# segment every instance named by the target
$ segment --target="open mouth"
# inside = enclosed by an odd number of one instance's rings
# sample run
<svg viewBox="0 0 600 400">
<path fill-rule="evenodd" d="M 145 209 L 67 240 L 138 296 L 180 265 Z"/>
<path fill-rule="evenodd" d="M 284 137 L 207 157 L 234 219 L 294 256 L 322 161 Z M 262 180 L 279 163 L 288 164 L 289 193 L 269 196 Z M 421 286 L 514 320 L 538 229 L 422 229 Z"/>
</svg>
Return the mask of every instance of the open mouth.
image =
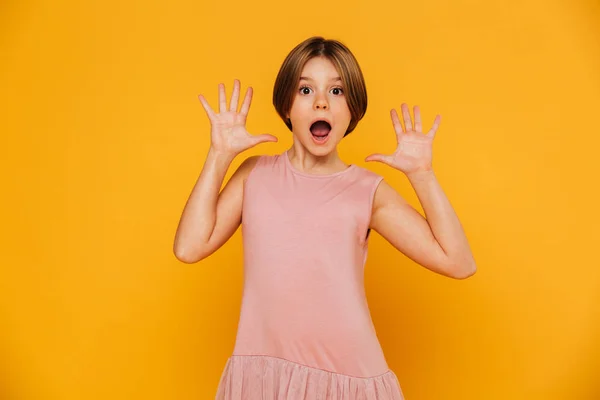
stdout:
<svg viewBox="0 0 600 400">
<path fill-rule="evenodd" d="M 331 130 L 331 125 L 327 122 L 323 120 L 319 120 L 311 125 L 310 130 L 314 140 L 318 142 L 324 142 L 326 141 Z"/>
</svg>

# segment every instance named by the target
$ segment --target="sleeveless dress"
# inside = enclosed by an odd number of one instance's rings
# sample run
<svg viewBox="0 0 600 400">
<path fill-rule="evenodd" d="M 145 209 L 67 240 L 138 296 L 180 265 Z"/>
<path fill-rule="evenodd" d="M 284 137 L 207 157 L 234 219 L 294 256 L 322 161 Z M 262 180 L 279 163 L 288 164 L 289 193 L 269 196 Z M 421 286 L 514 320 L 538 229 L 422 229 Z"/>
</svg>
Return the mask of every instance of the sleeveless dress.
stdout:
<svg viewBox="0 0 600 400">
<path fill-rule="evenodd" d="M 240 316 L 234 351 L 225 364 L 217 390 L 216 400 L 393 400 L 404 399 L 397 377 L 387 364 L 373 325 L 364 290 L 364 267 L 366 260 L 370 218 L 375 190 L 383 178 L 359 166 L 351 165 L 346 170 L 326 175 L 307 174 L 292 166 L 287 151 L 279 155 L 261 156 L 245 182 L 242 215 L 242 229 L 244 252 L 244 282 Z"/>
</svg>

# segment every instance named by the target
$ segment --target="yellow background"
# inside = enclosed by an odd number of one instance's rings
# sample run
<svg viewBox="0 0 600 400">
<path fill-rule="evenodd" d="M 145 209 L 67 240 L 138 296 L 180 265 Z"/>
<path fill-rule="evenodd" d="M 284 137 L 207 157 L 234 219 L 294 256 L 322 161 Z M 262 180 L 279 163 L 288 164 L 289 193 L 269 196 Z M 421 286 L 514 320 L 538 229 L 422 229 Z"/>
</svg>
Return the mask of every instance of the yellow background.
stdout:
<svg viewBox="0 0 600 400">
<path fill-rule="evenodd" d="M 274 133 L 281 141 L 262 145 L 247 154 L 281 152 L 290 146 L 292 138 L 270 103 L 275 76 L 286 54 L 299 42 L 315 34 L 344 41 L 357 56 L 366 78 L 370 104 L 365 118 L 340 147 L 342 158 L 380 173 L 422 212 L 406 177 L 382 164 L 365 164 L 364 157 L 373 152 L 391 152 L 396 144 L 388 110 L 405 102 L 420 105 L 427 130 L 438 112 L 443 119 L 434 144 L 434 168 L 470 239 L 479 270 L 475 276 L 461 282 L 437 275 L 413 263 L 374 234 L 366 271 L 367 293 L 373 317 L 388 362 L 399 378 L 407 400 L 442 399 L 600 399 L 600 293 L 598 164 L 600 92 L 600 7 L 597 1 L 345 1 L 316 2 L 188 1 L 9 1 L 0 4 L 0 51 L 2 214 L 0 289 L 0 398 L 9 400 L 178 399 L 211 399 L 235 340 L 242 286 L 241 232 L 211 257 L 193 266 L 180 263 L 172 253 L 174 234 L 183 206 L 200 171 L 209 145 L 209 123 L 196 96 L 201 92 L 216 107 L 218 82 L 225 82 L 229 94 L 235 77 L 256 90 L 247 126 L 251 133 Z"/>
</svg>

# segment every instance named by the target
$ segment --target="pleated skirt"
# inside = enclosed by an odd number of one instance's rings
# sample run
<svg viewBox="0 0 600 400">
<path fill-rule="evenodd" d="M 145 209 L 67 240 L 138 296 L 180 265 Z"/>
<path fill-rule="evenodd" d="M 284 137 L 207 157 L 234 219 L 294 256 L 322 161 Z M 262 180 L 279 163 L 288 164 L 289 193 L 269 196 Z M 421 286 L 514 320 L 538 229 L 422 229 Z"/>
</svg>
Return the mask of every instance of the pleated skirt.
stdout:
<svg viewBox="0 0 600 400">
<path fill-rule="evenodd" d="M 280 358 L 261 355 L 232 355 L 227 361 L 221 376 L 216 395 L 216 400 L 403 400 L 404 397 L 397 377 L 391 369 L 380 375 L 366 378 L 350 376 L 310 367 Z"/>
</svg>

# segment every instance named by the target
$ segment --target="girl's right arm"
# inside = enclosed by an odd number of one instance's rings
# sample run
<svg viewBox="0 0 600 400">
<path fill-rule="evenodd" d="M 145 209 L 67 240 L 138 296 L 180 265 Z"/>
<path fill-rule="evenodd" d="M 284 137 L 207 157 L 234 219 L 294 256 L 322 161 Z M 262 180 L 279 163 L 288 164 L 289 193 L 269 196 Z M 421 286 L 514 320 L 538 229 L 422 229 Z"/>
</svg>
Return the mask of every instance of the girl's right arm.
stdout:
<svg viewBox="0 0 600 400">
<path fill-rule="evenodd" d="M 201 94 L 199 98 L 211 122 L 211 145 L 203 168 L 184 209 L 176 232 L 173 251 L 179 260 L 186 263 L 195 263 L 207 257 L 223 245 L 233 234 L 239 226 L 241 219 L 244 181 L 258 160 L 258 156 L 250 157 L 243 162 L 220 193 L 219 192 L 228 169 L 236 155 L 262 142 L 276 142 L 277 138 L 271 135 L 250 135 L 244 127 L 252 98 L 252 88 L 248 88 L 241 110 L 237 112 L 240 88 L 239 80 L 235 80 L 229 109 L 227 109 L 224 84 L 219 84 L 219 98 L 220 110 L 218 114 L 213 111 Z"/>
</svg>

